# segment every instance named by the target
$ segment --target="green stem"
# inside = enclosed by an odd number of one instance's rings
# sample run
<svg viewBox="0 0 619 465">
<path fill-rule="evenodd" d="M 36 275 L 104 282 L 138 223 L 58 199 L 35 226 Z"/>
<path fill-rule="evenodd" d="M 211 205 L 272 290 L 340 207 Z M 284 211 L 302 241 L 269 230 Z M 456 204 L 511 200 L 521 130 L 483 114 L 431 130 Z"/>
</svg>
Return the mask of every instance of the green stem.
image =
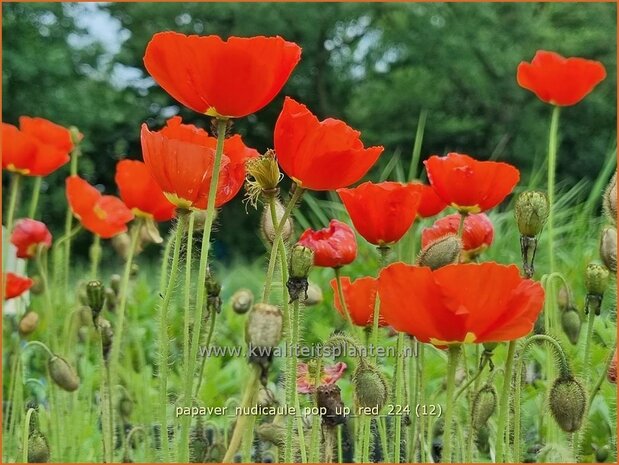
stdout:
<svg viewBox="0 0 619 465">
<path fill-rule="evenodd" d="M 516 341 L 512 339 L 509 343 L 504 373 L 504 377 L 499 404 L 499 409 L 498 416 L 496 449 L 494 463 L 502 463 L 504 459 L 503 453 L 504 454 L 505 443 L 509 436 L 505 430 L 509 406 L 509 393 L 510 391 L 513 368 L 514 357 L 516 345 Z"/>
<path fill-rule="evenodd" d="M 334 268 L 336 280 L 338 296 L 339 299 L 346 318 L 353 332 L 355 332 L 355 326 L 349 313 L 347 304 L 345 299 L 341 282 L 341 268 Z"/>
<path fill-rule="evenodd" d="M 445 421 L 444 424 L 443 443 L 442 460 L 443 463 L 451 463 L 452 457 L 452 443 L 453 437 L 452 433 L 453 429 L 452 426 L 454 414 L 454 405 L 453 398 L 455 386 L 455 376 L 461 348 L 459 344 L 451 344 L 448 349 L 447 385 L 446 396 Z"/>
<path fill-rule="evenodd" d="M 470 377 L 464 385 L 459 389 L 455 395 L 454 400 L 455 402 L 459 397 L 459 396 L 463 394 L 480 376 L 485 368 L 485 364 L 478 369 L 478 370 L 474 376 Z"/>
<path fill-rule="evenodd" d="M 39 200 L 42 183 L 42 176 L 36 176 L 34 182 L 33 190 L 32 192 L 31 199 L 28 216 L 30 218 L 35 219 L 36 212 Z"/>
<path fill-rule="evenodd" d="M 404 342 L 404 332 L 398 333 L 396 348 L 396 358 L 395 387 L 395 403 L 396 409 L 403 405 L 404 393 L 404 356 L 403 352 Z M 395 424 L 395 431 L 394 452 L 393 459 L 394 463 L 400 463 L 401 447 L 401 437 L 402 419 L 400 415 L 396 415 L 394 418 Z"/>
<path fill-rule="evenodd" d="M 103 449 L 104 463 L 113 463 L 114 432 L 112 426 L 113 422 L 111 404 L 111 400 L 110 377 L 109 366 L 105 358 L 103 351 L 103 336 L 100 332 L 101 350 L 101 397 L 100 401 L 101 405 L 101 417 L 102 431 Z"/>
<path fill-rule="evenodd" d="M 583 379 L 587 388 L 588 388 L 590 379 L 590 355 L 593 332 L 596 313 L 593 309 L 590 309 L 588 317 L 587 334 L 585 343 L 583 363 L 584 371 L 583 375 Z"/>
<path fill-rule="evenodd" d="M 547 223 L 548 235 L 547 239 L 550 268 L 550 273 L 555 272 L 554 225 L 554 215 L 555 207 L 554 203 L 555 191 L 555 179 L 557 158 L 558 136 L 559 118 L 560 106 L 553 106 L 549 135 L 548 152 L 548 179 L 547 183 L 549 207 L 549 213 Z"/>
<path fill-rule="evenodd" d="M 215 215 L 215 206 L 226 132 L 228 120 L 217 118 L 217 141 L 213 171 L 209 188 L 209 195 L 207 204 L 206 215 L 202 239 L 198 277 L 194 319 L 194 326 L 192 333 L 189 359 L 184 381 L 183 398 L 187 405 L 192 405 L 194 382 L 194 368 L 201 336 L 201 328 L 204 315 L 206 288 L 205 284 L 208 266 L 212 227 Z M 181 427 L 181 452 L 178 462 L 187 463 L 189 459 L 189 432 L 191 417 L 184 416 Z"/>
<path fill-rule="evenodd" d="M 424 364 L 425 356 L 425 344 L 420 344 L 418 348 L 417 360 L 418 362 L 418 370 L 419 374 L 418 379 L 419 405 L 425 405 L 425 362 Z M 419 419 L 419 433 L 420 455 L 420 462 L 422 463 L 426 462 L 426 446 L 425 442 L 426 424 L 426 418 L 422 415 Z M 410 407 L 416 410 L 416 405 Z"/>
<path fill-rule="evenodd" d="M 69 291 L 70 262 L 71 252 L 71 235 L 73 216 L 71 209 L 68 205 L 67 208 L 65 218 L 65 237 L 67 237 L 64 254 L 64 271 L 62 285 L 64 292 L 62 292 L 64 302 Z M 70 175 L 72 176 L 77 175 L 78 161 L 81 151 L 79 145 L 76 145 L 71 155 L 70 170 Z"/>
<path fill-rule="evenodd" d="M 604 381 L 608 375 L 608 370 L 611 365 L 613 358 L 614 353 L 616 349 L 616 343 L 609 353 L 607 360 L 594 386 L 590 391 L 589 401 L 588 402 L 588 406 L 591 406 L 592 402 L 599 391 Z"/>
<path fill-rule="evenodd" d="M 191 321 L 190 323 L 191 312 L 190 307 L 191 285 L 192 258 L 194 226 L 195 216 L 191 213 L 189 213 L 189 222 L 187 232 L 186 259 L 185 262 L 185 281 L 184 316 L 184 327 L 183 350 L 184 360 L 183 367 L 189 367 L 190 338 L 189 336 Z M 185 377 L 190 376 L 186 372 Z"/>
<path fill-rule="evenodd" d="M 300 316 L 298 299 L 293 302 L 290 325 L 291 331 L 289 339 L 289 350 L 294 350 L 295 354 L 289 366 L 289 371 L 287 376 L 286 391 L 286 405 L 296 406 L 297 390 L 296 380 L 297 378 L 297 367 L 296 348 L 298 343 L 299 331 L 299 318 Z M 285 449 L 284 462 L 288 463 L 292 463 L 293 459 L 292 440 L 287 440 Z M 292 438 L 292 435 L 294 418 L 289 415 L 287 418 L 287 438 Z"/>
<path fill-rule="evenodd" d="M 55 308 L 52 301 L 51 294 L 51 289 L 48 278 L 47 268 L 44 264 L 43 259 L 45 252 L 40 248 L 38 249 L 36 259 L 36 263 L 43 287 L 43 293 L 45 300 L 46 309 L 45 310 L 45 314 L 49 328 L 50 343 L 54 348 L 58 336 L 56 331 L 57 325 L 57 319 L 55 313 Z"/>
<path fill-rule="evenodd" d="M 409 168 L 409 173 L 408 180 L 412 181 L 416 179 L 418 175 L 419 164 L 425 126 L 428 112 L 427 109 L 422 109 L 420 112 L 415 137 L 412 154 L 411 164 Z"/>
<path fill-rule="evenodd" d="M 90 249 L 91 268 L 90 275 L 92 280 L 97 279 L 98 272 L 101 255 L 101 248 L 100 241 L 101 239 L 99 235 L 95 234 L 94 233 L 93 242 Z"/>
<path fill-rule="evenodd" d="M 25 417 L 23 433 L 22 440 L 22 463 L 28 463 L 28 444 L 30 432 L 30 423 L 32 414 L 35 412 L 35 409 L 29 408 L 27 412 Z"/>
<path fill-rule="evenodd" d="M 13 173 L 11 178 L 8 209 L 6 217 L 6 233 L 9 238 L 13 228 L 14 218 L 17 202 L 19 195 L 19 191 L 22 175 L 17 173 Z M 8 254 L 3 254 L 3 272 L 6 272 L 6 266 Z M 0 290 L 1 301 L 4 301 L 4 286 L 2 286 L 2 290 Z"/>
<path fill-rule="evenodd" d="M 415 450 L 417 442 L 417 415 L 414 413 L 416 404 L 418 403 L 418 369 L 416 353 L 418 342 L 414 337 L 411 337 L 409 341 L 409 347 L 413 355 L 410 359 L 409 370 L 409 392 L 408 405 L 411 410 L 410 419 L 411 419 L 410 432 L 411 430 L 407 462 L 415 462 Z"/>
</svg>

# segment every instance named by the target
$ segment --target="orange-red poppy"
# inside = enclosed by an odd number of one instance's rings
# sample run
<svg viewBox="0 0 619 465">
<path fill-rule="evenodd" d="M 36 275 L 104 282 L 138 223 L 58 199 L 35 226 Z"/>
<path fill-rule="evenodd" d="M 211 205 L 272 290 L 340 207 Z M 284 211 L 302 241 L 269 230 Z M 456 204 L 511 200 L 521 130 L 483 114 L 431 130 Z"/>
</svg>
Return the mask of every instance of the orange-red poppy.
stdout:
<svg viewBox="0 0 619 465">
<path fill-rule="evenodd" d="M 21 276 L 11 272 L 3 274 L 3 278 L 5 289 L 4 298 L 8 300 L 19 296 L 31 288 L 34 282 L 30 278 Z"/>
<path fill-rule="evenodd" d="M 436 215 L 445 209 L 447 205 L 437 194 L 431 185 L 424 184 L 417 182 L 413 182 L 412 185 L 421 195 L 421 200 L 417 212 L 420 217 L 425 218 L 431 217 Z"/>
<path fill-rule="evenodd" d="M 280 37 L 266 37 L 262 36 L 246 38 L 232 37 L 225 41 L 214 35 L 208 36 L 186 35 L 176 32 L 168 31 L 155 34 L 147 45 L 144 57 L 145 67 L 154 80 L 176 100 L 195 111 L 212 116 L 239 118 L 255 112 L 267 105 L 281 90 L 300 59 L 302 49 L 294 43 L 286 41 Z"/>
<path fill-rule="evenodd" d="M 141 135 L 142 147 L 144 160 L 157 183 L 169 201 L 177 207 L 203 209 L 207 206 L 210 183 L 213 173 L 216 143 L 216 138 L 209 136 L 207 132 L 193 125 L 183 124 L 181 118 L 177 116 L 168 120 L 166 126 L 159 131 L 150 131 L 146 125 L 142 124 Z M 259 156 L 257 151 L 246 146 L 239 135 L 235 135 L 225 140 L 216 198 L 216 207 L 221 206 L 233 198 L 240 191 L 245 179 L 245 165 L 248 159 Z"/>
<path fill-rule="evenodd" d="M 73 213 L 85 229 L 105 239 L 127 231 L 126 223 L 132 220 L 134 216 L 130 209 L 117 197 L 109 195 L 103 195 L 94 187 L 77 175 L 66 178 L 66 193 L 69 205 Z"/>
<path fill-rule="evenodd" d="M 3 169 L 30 176 L 47 176 L 68 162 L 70 158 L 69 154 L 73 148 L 73 144 L 69 130 L 43 118 L 33 118 L 22 116 L 20 120 L 20 129 L 10 124 L 2 123 L 2 147 Z"/>
<path fill-rule="evenodd" d="M 589 94 L 606 76 L 606 70 L 601 62 L 574 57 L 566 58 L 554 52 L 540 50 L 535 55 L 531 63 L 521 62 L 517 69 L 517 81 L 520 86 L 533 92 L 538 98 L 544 102 L 560 106 L 568 106 L 576 104 Z"/>
<path fill-rule="evenodd" d="M 314 265 L 316 266 L 337 268 L 350 263 L 356 258 L 357 252 L 357 246 L 355 232 L 348 225 L 337 220 L 332 219 L 328 227 L 318 230 L 307 229 L 299 238 L 298 243 L 313 250 L 314 254 Z"/>
<path fill-rule="evenodd" d="M 492 223 L 485 213 L 475 214 L 467 215 L 464 220 L 462 235 L 463 252 L 462 257 L 466 262 L 476 257 L 492 244 L 494 233 L 494 228 Z M 422 233 L 422 248 L 424 248 L 433 242 L 449 234 L 457 234 L 459 229 L 461 218 L 460 214 L 456 213 L 444 217 L 438 220 L 430 227 L 424 229 Z"/>
<path fill-rule="evenodd" d="M 346 363 L 342 362 L 338 362 L 333 365 L 327 365 L 321 368 L 320 379 L 317 379 L 318 375 L 314 366 L 310 368 L 308 364 L 302 362 L 297 364 L 297 378 L 296 382 L 297 386 L 297 392 L 305 394 L 314 393 L 317 386 L 322 386 L 335 384 L 343 375 L 347 367 Z"/>
<path fill-rule="evenodd" d="M 354 226 L 359 234 L 372 244 L 379 246 L 389 245 L 399 241 L 411 226 L 416 216 L 421 197 L 415 185 L 395 182 L 384 182 L 376 184 L 367 181 L 355 188 L 348 189 L 344 188 L 337 191 L 352 220 Z"/>
<path fill-rule="evenodd" d="M 360 138 L 360 133 L 339 120 L 331 118 L 320 121 L 303 105 L 286 96 L 283 108 L 275 125 L 274 138 L 275 151 L 282 170 L 303 188 L 314 190 L 333 190 L 349 186 L 362 178 L 377 160 L 383 150 L 381 146 L 365 148 Z"/>
<path fill-rule="evenodd" d="M 358 326 L 367 326 L 373 324 L 374 311 L 376 298 L 378 290 L 378 279 L 371 277 L 363 277 L 351 282 L 349 277 L 341 277 L 342 290 L 347 309 L 353 323 Z M 330 284 L 334 292 L 334 305 L 343 318 L 346 318 L 339 296 L 337 280 L 333 279 Z M 379 313 L 379 326 L 386 326 L 384 318 Z"/>
<path fill-rule="evenodd" d="M 10 241 L 17 248 L 16 257 L 26 259 L 31 258 L 35 255 L 39 247 L 46 249 L 51 248 L 52 236 L 46 225 L 42 222 L 28 218 L 17 220 L 12 231 Z"/>
<path fill-rule="evenodd" d="M 448 265 L 433 271 L 429 268 L 396 263 L 382 270 L 379 277 L 380 312 L 388 323 L 396 329 L 414 336 L 421 341 L 440 346 L 456 343 L 476 343 L 510 341 L 526 335 L 531 331 L 544 303 L 544 290 L 538 282 L 522 278 L 517 267 L 513 265 L 508 266 L 490 262 L 479 264 L 460 264 Z"/>
<path fill-rule="evenodd" d="M 432 156 L 424 161 L 429 180 L 437 195 L 445 202 L 461 211 L 471 213 L 478 213 L 494 207 L 503 201 L 512 191 L 518 182 L 520 175 L 518 169 L 508 163 L 489 161 L 479 161 L 467 155 L 456 153 L 450 153 L 446 156 Z"/>
<path fill-rule="evenodd" d="M 120 196 L 126 206 L 130 208 L 135 216 L 151 219 L 158 221 L 167 221 L 174 217 L 175 210 L 175 206 L 169 202 L 148 168 L 143 162 L 136 160 L 129 160 L 125 159 L 118 162 L 116 168 L 115 181 L 118 187 Z"/>
</svg>

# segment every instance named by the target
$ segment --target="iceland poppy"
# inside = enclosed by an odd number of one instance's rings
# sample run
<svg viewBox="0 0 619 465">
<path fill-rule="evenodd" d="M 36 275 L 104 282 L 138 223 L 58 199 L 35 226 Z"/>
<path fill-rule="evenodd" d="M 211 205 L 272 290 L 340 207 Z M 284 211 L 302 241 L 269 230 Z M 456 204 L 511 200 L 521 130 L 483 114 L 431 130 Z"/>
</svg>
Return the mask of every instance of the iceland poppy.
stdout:
<svg viewBox="0 0 619 465">
<path fill-rule="evenodd" d="M 445 209 L 447 205 L 437 194 L 431 185 L 424 184 L 417 182 L 413 182 L 411 185 L 420 193 L 421 197 L 417 213 L 420 217 L 425 218 L 431 217 L 436 215 Z"/>
<path fill-rule="evenodd" d="M 476 257 L 492 244 L 494 233 L 493 225 L 487 215 L 482 213 L 467 215 L 464 219 L 462 234 L 462 247 L 461 261 L 469 261 Z M 426 247 L 431 243 L 436 241 L 449 234 L 457 234 L 460 226 L 461 218 L 460 214 L 456 213 L 444 217 L 438 220 L 430 227 L 424 229 L 422 233 L 422 248 Z"/>
<path fill-rule="evenodd" d="M 539 283 L 521 277 L 518 268 L 513 265 L 506 266 L 490 262 L 479 264 L 460 264 L 448 265 L 433 271 L 429 268 L 396 263 L 382 270 L 379 279 L 379 293 L 381 304 L 381 313 L 387 322 L 397 330 L 405 332 L 424 342 L 440 346 L 456 343 L 477 343 L 510 341 L 526 335 L 531 331 L 544 303 L 544 290 Z"/>
<path fill-rule="evenodd" d="M 94 187 L 80 177 L 74 175 L 66 178 L 66 193 L 69 205 L 73 213 L 85 229 L 105 239 L 110 238 L 127 230 L 126 224 L 133 219 L 133 214 L 119 198 L 109 195 L 103 195 Z"/>
<path fill-rule="evenodd" d="M 32 279 L 18 275 L 14 273 L 8 272 L 3 275 L 4 279 L 4 284 L 5 288 L 4 297 L 6 300 L 14 298 L 19 296 L 31 288 L 34 283 Z"/>
<path fill-rule="evenodd" d="M 278 161 L 283 171 L 303 188 L 314 190 L 333 190 L 349 186 L 362 178 L 374 164 L 382 152 L 384 147 L 374 147 L 364 148 L 359 132 L 351 128 L 342 121 L 331 118 L 320 121 L 303 105 L 288 97 L 276 122 L 274 134 L 274 145 Z"/>
<path fill-rule="evenodd" d="M 197 112 L 224 118 L 239 118 L 255 112 L 267 105 L 281 90 L 300 59 L 302 49 L 294 43 L 286 41 L 280 37 L 266 37 L 262 36 L 246 38 L 231 37 L 226 41 L 215 35 L 208 36 L 186 35 L 176 32 L 168 31 L 155 34 L 147 45 L 143 61 L 148 72 L 161 87 L 179 102 Z"/>
<path fill-rule="evenodd" d="M 351 281 L 349 277 L 341 277 L 342 291 L 351 320 L 355 325 L 364 327 L 365 326 L 372 325 L 373 321 L 375 304 L 378 288 L 378 282 L 376 278 L 370 277 L 364 277 Z M 340 300 L 338 291 L 337 280 L 333 279 L 330 283 L 334 293 L 334 305 L 340 314 L 346 319 L 346 316 Z M 379 325 L 384 327 L 385 323 L 383 317 L 379 314 Z"/>
<path fill-rule="evenodd" d="M 348 225 L 337 220 L 333 219 L 327 228 L 315 231 L 311 229 L 307 229 L 299 239 L 297 243 L 313 250 L 314 254 L 314 265 L 316 266 L 337 268 L 350 263 L 356 258 L 357 250 L 356 236 L 353 230 Z"/>
<path fill-rule="evenodd" d="M 566 58 L 554 52 L 540 50 L 535 55 L 531 63 L 521 62 L 517 69 L 517 81 L 520 86 L 533 92 L 538 98 L 544 102 L 560 106 L 569 106 L 577 104 L 593 90 L 607 76 L 603 64 L 597 61 L 574 57 Z"/>
<path fill-rule="evenodd" d="M 46 249 L 51 248 L 52 236 L 46 225 L 42 222 L 28 218 L 17 220 L 12 232 L 10 242 L 17 247 L 16 256 L 19 258 L 32 258 L 36 253 L 39 247 Z"/>
<path fill-rule="evenodd" d="M 148 168 L 143 162 L 136 160 L 120 160 L 116 167 L 115 181 L 119 190 L 120 197 L 127 207 L 131 209 L 135 216 L 162 221 L 170 220 L 174 216 L 175 208 L 167 199 Z"/>
<path fill-rule="evenodd" d="M 344 362 L 338 362 L 333 365 L 328 365 L 321 368 L 320 378 L 316 372 L 318 367 L 314 364 L 311 366 L 305 363 L 298 363 L 297 368 L 297 392 L 305 394 L 309 394 L 315 392 L 317 386 L 331 385 L 334 384 L 342 377 L 347 366 Z"/>
<path fill-rule="evenodd" d="M 411 226 L 416 216 L 421 197 L 415 185 L 395 182 L 383 182 L 378 184 L 367 182 L 355 188 L 347 189 L 338 189 L 338 193 L 351 218 L 352 222 L 359 234 L 372 244 L 379 246 L 384 246 L 399 241 Z"/>
<path fill-rule="evenodd" d="M 512 191 L 519 180 L 520 175 L 518 169 L 507 163 L 490 161 L 479 161 L 467 155 L 456 153 L 450 153 L 446 156 L 432 156 L 424 161 L 429 180 L 433 188 L 439 197 L 448 204 L 463 212 L 472 213 L 478 213 L 494 207 L 503 201 Z"/>
<path fill-rule="evenodd" d="M 177 116 L 168 120 L 166 126 L 159 131 L 150 131 L 146 125 L 142 125 L 141 138 L 144 160 L 157 183 L 169 201 L 180 208 L 188 208 L 205 209 L 207 205 L 210 182 L 213 172 L 217 139 L 209 136 L 207 132 L 193 125 L 183 124 L 181 118 Z M 221 164 L 215 206 L 219 207 L 232 199 L 240 191 L 245 179 L 245 164 L 248 159 L 258 157 L 258 152 L 246 146 L 239 135 L 235 135 L 225 140 Z"/>
</svg>

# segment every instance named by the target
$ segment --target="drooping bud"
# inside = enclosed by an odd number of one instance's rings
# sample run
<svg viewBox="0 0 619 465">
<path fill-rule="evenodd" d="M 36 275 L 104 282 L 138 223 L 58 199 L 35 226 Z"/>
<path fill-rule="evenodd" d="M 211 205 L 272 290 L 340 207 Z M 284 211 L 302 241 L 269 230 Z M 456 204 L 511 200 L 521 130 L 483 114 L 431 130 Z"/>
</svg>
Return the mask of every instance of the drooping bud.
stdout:
<svg viewBox="0 0 619 465">
<path fill-rule="evenodd" d="M 287 284 L 291 302 L 299 299 L 302 294 L 307 298 L 308 281 L 307 279 L 314 260 L 314 252 L 309 248 L 298 244 L 293 247 L 290 255 L 289 278 Z"/>
<path fill-rule="evenodd" d="M 50 456 L 50 451 L 49 444 L 46 437 L 39 430 L 35 430 L 28 436 L 28 452 L 27 450 L 28 463 L 45 463 L 49 462 Z"/>
<path fill-rule="evenodd" d="M 243 288 L 238 290 L 232 295 L 231 300 L 231 304 L 233 309 L 235 313 L 240 314 L 245 314 L 250 310 L 253 303 L 254 296 L 251 290 Z"/>
<path fill-rule="evenodd" d="M 380 411 L 387 401 L 389 395 L 387 382 L 383 376 L 377 368 L 367 363 L 359 363 L 353 375 L 353 381 L 355 397 L 358 403 L 361 407 L 376 408 Z"/>
<path fill-rule="evenodd" d="M 572 301 L 572 297 L 570 289 L 566 285 L 562 285 L 559 290 L 557 296 L 557 305 L 560 310 L 564 311 L 568 309 L 573 306 Z"/>
<path fill-rule="evenodd" d="M 494 349 L 499 345 L 495 342 L 485 342 L 482 344 L 484 349 L 481 355 L 480 360 L 480 371 L 488 363 L 490 370 L 494 370 L 494 364 L 492 360 L 493 353 Z"/>
<path fill-rule="evenodd" d="M 96 321 L 96 326 L 99 332 L 101 338 L 102 352 L 103 357 L 107 362 L 111 348 L 113 342 L 114 334 L 111 324 L 107 319 L 100 317 Z"/>
<path fill-rule="evenodd" d="M 549 213 L 550 207 L 547 195 L 543 192 L 537 191 L 525 191 L 519 195 L 515 202 L 514 211 L 515 218 L 521 235 L 529 237 L 534 237 L 538 235 L 542 229 L 548 217 Z"/>
<path fill-rule="evenodd" d="M 70 364 L 64 359 L 54 354 L 48 361 L 48 367 L 51 378 L 63 390 L 71 392 L 76 390 L 79 386 L 79 378 Z"/>
<path fill-rule="evenodd" d="M 261 195 L 272 196 L 276 195 L 278 189 L 278 185 L 282 177 L 276 158 L 274 150 L 268 150 L 265 154 L 255 158 L 250 158 L 246 163 L 247 176 L 248 175 L 246 188 L 248 201 L 255 207 L 258 199 Z"/>
<path fill-rule="evenodd" d="M 118 274 L 114 274 L 110 276 L 110 287 L 116 295 L 117 297 L 120 293 L 120 288 L 122 279 L 120 275 Z"/>
<path fill-rule="evenodd" d="M 94 280 L 89 282 L 86 286 L 87 302 L 88 306 L 92 309 L 93 315 L 93 320 L 95 320 L 101 311 L 103 307 L 105 300 L 105 288 L 101 282 L 102 281 Z"/>
<path fill-rule="evenodd" d="M 581 320 L 580 316 L 578 312 L 575 308 L 571 307 L 566 309 L 561 312 L 561 324 L 563 331 L 566 335 L 569 341 L 575 346 L 578 342 L 579 336 L 581 328 Z"/>
<path fill-rule="evenodd" d="M 616 225 L 617 223 L 617 174 L 615 173 L 609 183 L 604 193 L 603 198 L 603 204 L 605 213 L 611 222 Z"/>
<path fill-rule="evenodd" d="M 30 310 L 24 314 L 20 320 L 18 327 L 19 332 L 22 336 L 26 336 L 34 332 L 38 325 L 39 319 L 38 313 Z"/>
<path fill-rule="evenodd" d="M 341 398 L 341 391 L 339 387 L 333 383 L 329 385 L 322 385 L 317 388 L 316 392 L 317 406 L 323 412 L 322 417 L 322 421 L 325 426 L 333 427 L 345 423 L 346 419 L 345 415 L 342 414 L 344 405 Z"/>
<path fill-rule="evenodd" d="M 603 295 L 608 285 L 609 277 L 610 274 L 607 268 L 601 265 L 593 263 L 591 263 L 586 267 L 585 280 L 585 286 L 587 290 L 586 303 L 586 313 L 593 309 L 596 315 L 599 315 L 601 310 L 601 304 Z"/>
<path fill-rule="evenodd" d="M 558 377 L 554 382 L 551 388 L 549 398 L 550 409 L 553 417 L 562 430 L 568 432 L 575 432 L 581 427 L 583 418 L 587 403 L 587 396 L 584 387 L 575 379 L 570 375 Z"/>
<path fill-rule="evenodd" d="M 306 294 L 306 298 L 302 299 L 302 303 L 306 306 L 312 306 L 317 304 L 323 301 L 323 293 L 321 288 L 316 284 L 310 282 Z"/>
<path fill-rule="evenodd" d="M 460 255 L 462 248 L 462 242 L 455 234 L 449 234 L 429 244 L 421 250 L 417 261 L 420 266 L 426 266 L 434 270 L 449 264 L 456 263 Z"/>
<path fill-rule="evenodd" d="M 208 317 L 214 313 L 212 312 L 219 314 L 221 311 L 222 302 L 220 294 L 221 294 L 221 285 L 211 273 L 206 276 L 205 284 L 207 295 L 207 312 L 205 313 L 205 317 Z"/>
<path fill-rule="evenodd" d="M 472 425 L 475 431 L 477 431 L 487 424 L 487 422 L 494 412 L 497 404 L 497 394 L 495 389 L 491 384 L 486 384 L 477 392 L 473 400 L 472 413 Z"/>
<path fill-rule="evenodd" d="M 261 232 L 266 241 L 272 244 L 275 238 L 275 234 L 276 226 L 274 226 L 272 216 L 270 204 L 266 204 L 263 211 L 261 221 Z M 282 231 L 281 236 L 284 243 L 288 242 L 293 232 L 293 222 L 291 217 L 289 216 L 284 224 Z M 279 200 L 275 198 L 274 202 L 277 222 L 279 223 L 283 217 L 285 212 L 285 209 Z"/>
<path fill-rule="evenodd" d="M 600 243 L 600 257 L 607 268 L 611 271 L 615 273 L 617 272 L 617 230 L 613 227 L 607 227 L 602 231 Z"/>
<path fill-rule="evenodd" d="M 263 375 L 268 368 L 272 359 L 273 353 L 272 349 L 276 348 L 280 341 L 282 336 L 283 316 L 280 309 L 276 306 L 265 303 L 257 303 L 252 308 L 248 315 L 246 327 L 246 337 L 250 350 L 249 358 L 251 362 L 255 363 L 263 368 Z M 254 350 L 256 348 L 261 350 Z"/>
</svg>

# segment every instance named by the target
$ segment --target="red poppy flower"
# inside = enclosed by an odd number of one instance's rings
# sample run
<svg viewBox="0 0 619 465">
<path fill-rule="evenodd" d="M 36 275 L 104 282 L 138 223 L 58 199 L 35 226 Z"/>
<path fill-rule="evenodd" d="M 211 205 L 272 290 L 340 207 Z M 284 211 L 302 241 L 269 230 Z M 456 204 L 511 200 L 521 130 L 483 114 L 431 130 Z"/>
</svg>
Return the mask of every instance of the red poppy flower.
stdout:
<svg viewBox="0 0 619 465">
<path fill-rule="evenodd" d="M 174 217 L 175 209 L 174 205 L 169 202 L 165 196 L 146 165 L 142 162 L 137 160 L 120 160 L 116 167 L 115 181 L 119 189 L 120 197 L 127 207 L 131 209 L 134 215 L 159 221 L 167 221 Z"/>
<path fill-rule="evenodd" d="M 168 120 L 166 126 L 159 131 L 150 131 L 144 123 L 142 126 L 141 137 L 144 160 L 157 183 L 169 201 L 178 207 L 205 209 L 208 202 L 208 195 L 215 156 L 216 138 L 209 136 L 207 132 L 193 125 L 183 124 L 181 118 L 177 116 Z M 241 188 L 245 179 L 245 164 L 247 160 L 259 156 L 258 152 L 245 146 L 240 136 L 236 135 L 226 139 L 221 163 L 216 202 L 217 208 L 233 198 Z"/>
<path fill-rule="evenodd" d="M 17 221 L 11 234 L 11 243 L 17 247 L 17 257 L 26 259 L 31 258 L 35 255 L 39 246 L 47 249 L 51 247 L 52 239 L 52 235 L 45 224 L 36 220 L 25 218 Z"/>
<path fill-rule="evenodd" d="M 435 155 L 424 161 L 429 180 L 433 188 L 439 197 L 448 204 L 462 211 L 470 213 L 478 213 L 492 208 L 502 202 L 512 191 L 519 180 L 520 175 L 518 169 L 506 163 L 489 161 L 478 161 L 467 155 L 455 153 L 450 153 L 446 156 L 440 157 Z"/>
<path fill-rule="evenodd" d="M 538 51 L 531 63 L 521 62 L 517 69 L 517 81 L 520 86 L 535 93 L 538 98 L 544 102 L 560 106 L 570 106 L 578 103 L 594 89 L 606 76 L 605 68 L 601 62 L 579 58 L 565 58 L 557 53 L 545 51 Z"/>
<path fill-rule="evenodd" d="M 283 171 L 303 188 L 314 190 L 333 190 L 351 185 L 361 179 L 373 165 L 383 151 L 383 147 L 372 147 L 365 149 L 360 139 L 360 133 L 354 130 L 341 121 L 331 118 L 320 121 L 303 105 L 286 96 L 283 108 L 276 123 L 274 135 L 274 145 L 278 160 Z"/>
<path fill-rule="evenodd" d="M 344 297 L 349 314 L 353 323 L 358 326 L 367 326 L 373 324 L 374 307 L 378 289 L 378 279 L 371 277 L 365 277 L 359 278 L 352 282 L 349 277 L 342 277 L 341 280 Z M 337 284 L 337 280 L 333 279 L 330 283 L 334 293 L 334 305 L 343 318 L 346 318 L 339 296 Z M 379 313 L 379 326 L 385 326 L 386 324 L 383 317 Z"/>
<path fill-rule="evenodd" d="M 12 125 L 4 123 L 2 125 L 2 134 L 3 168 L 29 176 L 47 176 L 68 162 L 70 158 L 69 154 L 73 148 L 70 131 L 63 127 L 42 118 L 20 117 L 20 129 Z"/>
<path fill-rule="evenodd" d="M 294 43 L 286 41 L 280 37 L 254 37 L 248 38 L 230 37 L 226 42 L 217 36 L 191 36 L 169 31 L 155 34 L 147 46 L 144 58 L 145 67 L 154 80 L 176 100 L 195 111 L 212 116 L 239 118 L 255 112 L 267 105 L 281 90 L 300 59 L 301 48 Z"/>
<path fill-rule="evenodd" d="M 482 213 L 467 215 L 464 221 L 462 234 L 463 252 L 463 261 L 469 261 L 481 253 L 492 244 L 494 233 L 493 225 L 487 215 Z M 431 243 L 449 234 L 457 234 L 460 224 L 461 215 L 457 213 L 443 217 L 438 220 L 430 227 L 423 230 L 422 235 L 422 249 Z"/>
<path fill-rule="evenodd" d="M 133 219 L 133 214 L 119 198 L 109 195 L 103 195 L 94 187 L 78 176 L 71 176 L 66 179 L 66 193 L 69 205 L 73 213 L 85 229 L 105 239 L 127 231 L 126 223 Z"/>
<path fill-rule="evenodd" d="M 508 341 L 522 337 L 533 329 L 534 323 L 544 304 L 544 291 L 540 283 L 520 277 L 518 268 L 513 265 L 506 266 L 493 263 L 448 265 L 433 271 L 429 268 L 395 263 L 382 270 L 379 279 L 379 293 L 381 304 L 381 313 L 387 322 L 396 329 L 414 336 L 421 341 L 440 346 L 455 343 L 475 343 Z"/>
<path fill-rule="evenodd" d="M 421 194 L 421 200 L 417 212 L 420 217 L 425 218 L 431 217 L 436 215 L 445 209 L 447 205 L 436 193 L 432 186 L 416 182 L 412 182 L 412 186 Z"/>
<path fill-rule="evenodd" d="M 298 243 L 313 250 L 314 252 L 314 265 L 316 266 L 337 268 L 350 263 L 356 258 L 357 250 L 357 246 L 355 233 L 348 225 L 337 220 L 333 219 L 327 228 L 315 231 L 311 229 L 307 229 L 299 238 Z"/>
<path fill-rule="evenodd" d="M 343 362 L 338 362 L 333 365 L 329 365 L 325 366 L 321 369 L 320 380 L 316 379 L 317 375 L 316 370 L 312 370 L 308 364 L 300 362 L 297 366 L 297 390 L 299 393 L 308 394 L 315 392 L 317 386 L 322 386 L 335 384 L 343 375 L 347 367 L 347 365 Z"/>
<path fill-rule="evenodd" d="M 396 182 L 384 182 L 376 184 L 370 182 L 366 182 L 353 189 L 338 189 L 338 193 L 347 210 L 356 229 L 369 243 L 380 246 L 398 242 L 411 226 L 416 216 L 418 207 L 421 199 L 421 195 L 413 184 L 404 184 Z"/>
<path fill-rule="evenodd" d="M 32 287 L 34 281 L 30 278 L 21 276 L 10 272 L 3 274 L 3 278 L 5 289 L 4 298 L 8 300 L 19 296 Z"/>
</svg>

